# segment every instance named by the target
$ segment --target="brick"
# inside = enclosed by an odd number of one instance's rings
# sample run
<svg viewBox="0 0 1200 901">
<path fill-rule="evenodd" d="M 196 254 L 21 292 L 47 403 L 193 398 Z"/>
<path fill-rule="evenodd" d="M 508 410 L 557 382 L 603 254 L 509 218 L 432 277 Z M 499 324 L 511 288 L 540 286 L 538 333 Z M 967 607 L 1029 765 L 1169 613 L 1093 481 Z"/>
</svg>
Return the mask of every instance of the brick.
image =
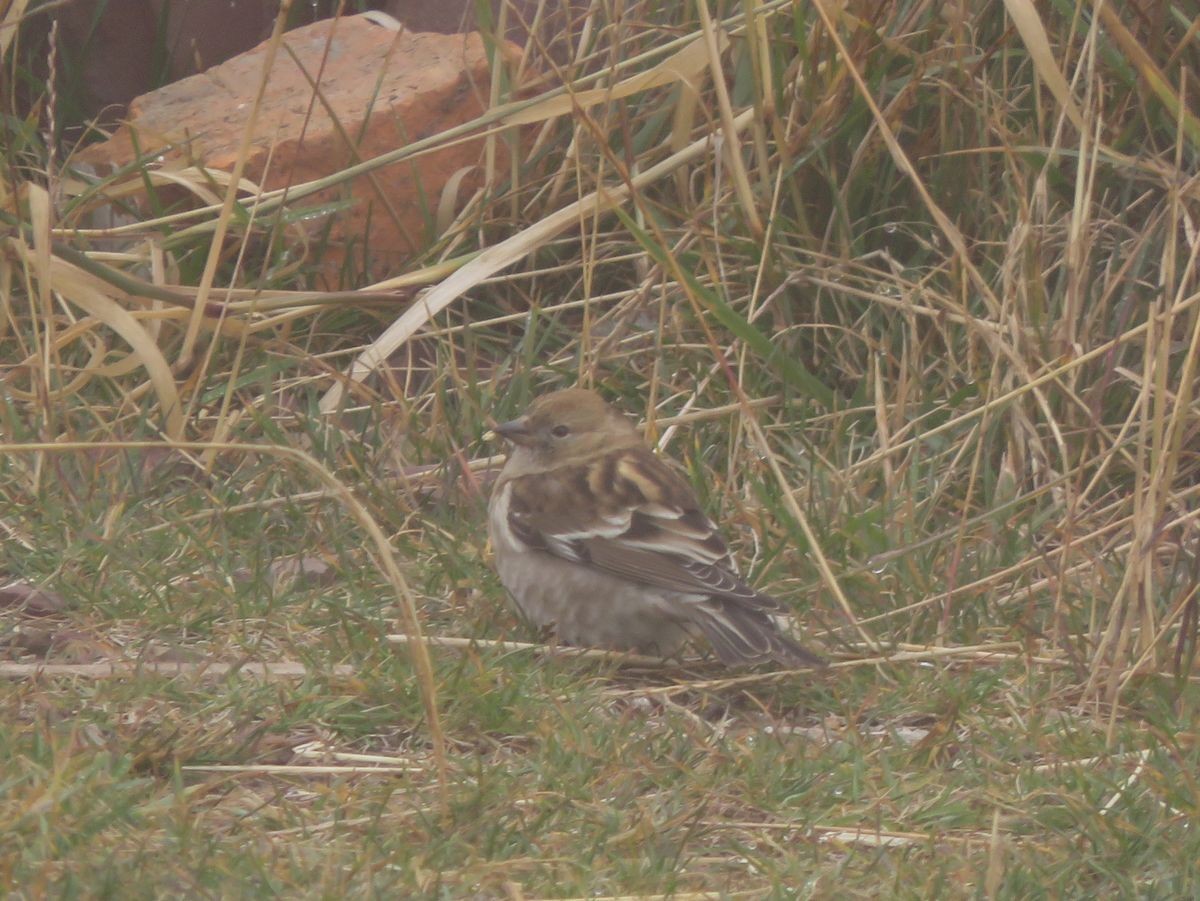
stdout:
<svg viewBox="0 0 1200 901">
<path fill-rule="evenodd" d="M 484 109 L 490 76 L 483 43 L 478 34 L 397 33 L 361 15 L 314 23 L 283 35 L 290 52 L 280 46 L 255 125 L 253 143 L 242 176 L 270 189 L 312 180 L 474 118 Z M 261 77 L 267 42 L 221 64 L 134 99 L 128 120 L 105 142 L 88 148 L 77 157 L 100 171 L 132 162 L 135 144 L 144 153 L 162 155 L 163 166 L 178 167 L 195 160 L 210 168 L 231 171 Z M 481 162 L 482 140 L 475 140 L 375 170 L 372 177 L 396 214 L 394 219 L 366 175 L 301 201 L 306 206 L 350 197 L 352 208 L 336 212 L 323 269 L 332 278 L 348 252 L 354 255 L 354 269 L 363 271 L 365 241 L 370 279 L 384 278 L 429 241 L 425 211 L 436 209 L 445 182 L 460 168 Z M 318 71 L 323 101 L 310 102 Z M 328 110 L 335 111 L 341 129 L 334 125 Z"/>
</svg>

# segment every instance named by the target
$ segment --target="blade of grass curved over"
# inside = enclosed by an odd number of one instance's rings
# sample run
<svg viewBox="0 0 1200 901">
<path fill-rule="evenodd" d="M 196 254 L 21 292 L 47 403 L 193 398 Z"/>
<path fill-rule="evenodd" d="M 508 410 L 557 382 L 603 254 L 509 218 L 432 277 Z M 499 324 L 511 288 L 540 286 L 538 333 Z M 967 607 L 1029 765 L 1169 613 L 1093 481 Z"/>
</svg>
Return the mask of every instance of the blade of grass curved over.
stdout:
<svg viewBox="0 0 1200 901">
<path fill-rule="evenodd" d="M 175 441 L 183 436 L 184 419 L 176 385 L 167 362 L 154 340 L 132 314 L 102 290 L 103 284 L 53 253 L 49 227 L 51 211 L 49 193 L 39 185 L 29 184 L 28 198 L 32 228 L 33 248 L 21 237 L 10 238 L 9 242 L 37 276 L 40 293 L 55 292 L 67 302 L 79 307 L 120 335 L 130 346 L 134 355 L 146 370 L 156 394 L 165 420 L 165 433 Z"/>
<path fill-rule="evenodd" d="M 146 371 L 156 395 L 165 421 L 164 433 L 173 440 L 179 440 L 183 436 L 185 423 L 176 384 L 168 363 L 153 339 L 132 314 L 98 287 L 87 274 L 53 255 L 50 260 L 48 274 L 53 289 L 70 304 L 78 307 L 114 331 L 130 345 L 133 356 Z M 29 249 L 18 242 L 12 242 L 27 253 Z"/>
<path fill-rule="evenodd" d="M 1082 115 L 1071 94 L 1069 86 L 1053 55 L 1047 35 L 1039 14 L 1030 0 L 1004 0 L 1005 7 L 1019 34 L 1030 56 L 1038 75 L 1053 95 L 1064 112 L 1078 130 L 1087 131 Z"/>
</svg>

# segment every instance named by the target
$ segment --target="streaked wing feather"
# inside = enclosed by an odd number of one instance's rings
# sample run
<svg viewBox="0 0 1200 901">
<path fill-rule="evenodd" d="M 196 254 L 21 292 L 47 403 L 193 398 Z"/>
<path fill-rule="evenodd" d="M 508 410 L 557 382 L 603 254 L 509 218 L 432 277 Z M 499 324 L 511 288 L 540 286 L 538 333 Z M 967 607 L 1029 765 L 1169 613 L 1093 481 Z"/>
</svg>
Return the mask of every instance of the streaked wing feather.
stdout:
<svg viewBox="0 0 1200 901">
<path fill-rule="evenodd" d="M 787 665 L 820 666 L 825 663 L 779 631 L 769 613 L 780 608 L 778 601 L 751 588 L 739 577 L 726 546 L 714 524 L 698 508 L 691 486 L 646 448 L 624 448 L 596 461 L 565 466 L 547 472 L 515 478 L 510 484 L 507 523 L 513 537 L 524 545 L 631 581 L 692 596 L 688 617 L 704 634 L 721 660 L 731 665 L 775 660 Z"/>
<path fill-rule="evenodd" d="M 726 546 L 715 525 L 697 508 L 692 490 L 683 479 L 645 448 L 626 448 L 593 465 L 568 466 L 537 476 L 514 480 L 507 521 L 514 535 L 528 546 L 638 582 L 683 593 L 720 594 L 763 609 L 776 609 L 778 602 L 753 590 L 738 576 Z M 581 491 L 590 503 L 580 503 Z M 605 479 L 598 485 L 597 473 Z"/>
<path fill-rule="evenodd" d="M 766 662 L 772 660 L 791 666 L 822 667 L 828 665 L 824 659 L 810 652 L 781 632 L 768 613 L 747 606 L 731 599 L 716 597 L 701 605 L 693 621 L 698 625 L 722 662 L 731 665 Z"/>
<path fill-rule="evenodd" d="M 626 545 L 619 540 L 593 539 L 583 542 L 587 560 L 594 566 L 604 571 L 652 586 L 678 592 L 705 595 L 715 594 L 735 599 L 740 603 L 762 609 L 778 609 L 778 602 L 766 595 L 757 592 L 744 583 L 737 575 L 722 567 L 686 559 L 671 551 L 652 551 L 642 547 Z"/>
</svg>

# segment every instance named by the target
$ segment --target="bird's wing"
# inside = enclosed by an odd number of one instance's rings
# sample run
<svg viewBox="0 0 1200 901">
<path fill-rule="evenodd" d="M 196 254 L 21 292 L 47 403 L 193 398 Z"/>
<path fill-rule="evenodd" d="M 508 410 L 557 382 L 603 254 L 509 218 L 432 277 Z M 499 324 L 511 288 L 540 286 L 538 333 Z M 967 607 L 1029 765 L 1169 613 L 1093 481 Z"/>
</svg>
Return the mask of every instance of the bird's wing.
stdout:
<svg viewBox="0 0 1200 901">
<path fill-rule="evenodd" d="M 690 485 L 644 446 L 617 450 L 595 459 L 512 480 L 507 523 L 514 537 L 528 546 L 638 583 L 688 594 L 717 595 L 758 609 L 778 609 L 777 601 L 752 589 L 738 576 L 724 541 L 711 520 L 699 509 Z"/>
</svg>

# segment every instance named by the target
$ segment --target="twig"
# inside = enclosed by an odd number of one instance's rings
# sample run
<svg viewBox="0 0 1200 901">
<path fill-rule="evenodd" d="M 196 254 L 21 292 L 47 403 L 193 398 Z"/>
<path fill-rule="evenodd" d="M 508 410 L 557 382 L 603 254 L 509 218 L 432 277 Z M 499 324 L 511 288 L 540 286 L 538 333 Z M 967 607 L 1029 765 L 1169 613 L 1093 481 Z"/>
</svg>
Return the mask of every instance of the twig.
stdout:
<svg viewBox="0 0 1200 901">
<path fill-rule="evenodd" d="M 169 676 L 188 675 L 221 677 L 232 674 L 271 678 L 302 678 L 316 672 L 295 661 L 230 663 L 212 661 L 200 662 L 108 661 L 88 664 L 71 664 L 0 662 L 0 678 L 25 679 L 43 676 L 68 676 L 91 679 L 99 679 L 146 673 Z M 320 671 L 323 675 L 351 676 L 357 671 L 349 665 L 332 665 Z"/>
</svg>

